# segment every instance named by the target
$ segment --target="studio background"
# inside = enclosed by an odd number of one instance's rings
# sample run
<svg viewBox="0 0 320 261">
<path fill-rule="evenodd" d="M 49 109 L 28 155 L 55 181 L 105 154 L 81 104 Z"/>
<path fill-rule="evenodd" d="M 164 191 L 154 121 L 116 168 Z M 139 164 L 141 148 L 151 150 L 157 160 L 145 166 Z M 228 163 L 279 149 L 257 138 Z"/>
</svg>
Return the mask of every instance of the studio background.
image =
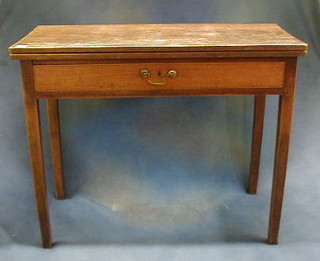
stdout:
<svg viewBox="0 0 320 261">
<path fill-rule="evenodd" d="M 0 260 L 139 260 L 319 260 L 320 248 L 320 125 L 319 78 L 320 18 L 319 1 L 313 0 L 221 0 L 173 1 L 145 0 L 137 1 L 59 0 L 51 1 L 31 0 L 27 1 L 1 0 L 0 5 L 0 249 Z M 53 176 L 50 156 L 45 103 L 41 103 L 45 154 L 53 237 L 56 244 L 52 250 L 40 249 L 40 237 L 27 143 L 19 66 L 18 62 L 9 59 L 8 47 L 40 24 L 136 23 L 277 23 L 289 32 L 309 44 L 309 55 L 299 59 L 296 104 L 279 246 L 265 245 L 267 231 L 273 164 L 278 98 L 274 96 L 267 97 L 267 103 L 258 195 L 246 195 L 250 155 L 253 103 L 253 97 L 204 97 L 64 100 L 60 101 L 60 111 L 66 188 L 68 199 L 59 202 L 53 198 Z"/>
</svg>

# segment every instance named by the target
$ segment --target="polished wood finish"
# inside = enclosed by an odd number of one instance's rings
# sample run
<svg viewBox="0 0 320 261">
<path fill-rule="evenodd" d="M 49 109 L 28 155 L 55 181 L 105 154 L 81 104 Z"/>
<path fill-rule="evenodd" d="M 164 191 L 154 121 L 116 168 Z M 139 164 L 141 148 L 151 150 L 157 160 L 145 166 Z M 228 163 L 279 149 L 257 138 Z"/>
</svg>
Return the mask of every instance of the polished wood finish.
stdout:
<svg viewBox="0 0 320 261">
<path fill-rule="evenodd" d="M 283 53 L 293 51 L 300 51 L 300 55 L 305 54 L 307 44 L 290 35 L 276 24 L 204 24 L 146 24 L 102 25 L 50 25 L 38 26 L 31 33 L 9 48 L 12 54 L 41 53 L 93 53 L 116 52 L 183 52 L 199 51 L 203 52 L 228 51 L 280 51 Z"/>
<path fill-rule="evenodd" d="M 260 165 L 261 151 L 263 131 L 264 118 L 265 110 L 266 96 L 265 95 L 261 96 L 255 96 L 254 109 L 253 129 L 252 133 L 253 135 L 252 139 L 251 158 L 250 168 L 248 193 L 252 194 L 256 194 L 257 192 L 258 178 Z"/>
<path fill-rule="evenodd" d="M 45 174 L 44 161 L 42 147 L 42 139 L 40 121 L 39 106 L 38 101 L 32 97 L 33 82 L 34 82 L 32 70 L 32 63 L 26 61 L 21 63 L 21 67 L 24 95 L 27 129 L 33 174 L 38 214 L 42 238 L 42 244 L 44 248 L 48 248 L 52 247 L 51 230 L 50 225 L 47 195 L 46 177 Z"/>
<path fill-rule="evenodd" d="M 39 26 L 24 38 L 9 48 L 11 59 L 20 59 L 24 85 L 27 125 L 41 233 L 44 247 L 52 246 L 43 158 L 42 151 L 38 99 L 49 99 L 48 106 L 51 145 L 56 185 L 56 196 L 61 199 L 65 197 L 64 191 L 58 106 L 57 99 L 66 98 L 186 96 L 233 95 L 254 95 L 255 101 L 252 149 L 249 185 L 249 193 L 256 194 L 257 188 L 266 94 L 280 95 L 277 138 L 270 215 L 268 242 L 272 244 L 277 243 L 282 205 L 294 100 L 295 82 L 297 56 L 306 54 L 307 45 L 289 34 L 275 24 L 161 24 L 159 25 L 83 25 Z M 152 76 L 148 79 L 140 78 L 141 69 L 148 69 Z M 174 68 L 178 74 L 176 78 L 168 79 L 165 74 Z M 147 81 L 167 83 L 162 86 L 154 86 Z"/>
<path fill-rule="evenodd" d="M 58 92 L 71 91 L 75 92 L 92 91 L 111 91 L 111 93 L 119 91 L 138 91 L 143 90 L 148 91 L 154 89 L 161 90 L 194 89 L 229 88 L 283 88 L 284 78 L 285 62 L 243 62 L 188 62 L 175 63 L 171 62 L 163 63 L 132 63 L 110 64 L 88 64 L 56 65 L 34 65 L 35 83 L 35 92 Z M 151 74 L 150 79 L 152 82 L 166 83 L 162 86 L 156 86 L 148 83 L 148 79 L 140 77 L 140 71 L 144 69 L 149 70 Z M 177 71 L 177 76 L 173 79 L 167 78 L 167 73 L 172 69 Z"/>
<path fill-rule="evenodd" d="M 261 57 L 294 57 L 308 54 L 307 51 L 292 50 L 284 52 L 282 51 L 238 51 L 226 51 L 204 52 L 154 52 L 144 53 L 140 52 L 132 53 L 68 53 L 56 53 L 48 54 L 50 53 L 26 54 L 19 54 L 11 53 L 10 56 L 12 59 L 25 60 L 34 60 L 36 64 L 41 61 L 48 61 L 52 62 L 58 60 L 78 60 L 82 61 L 96 59 L 111 59 L 120 60 L 143 59 L 174 59 L 178 58 L 182 56 L 186 58 L 192 59 L 205 58 L 217 58 L 254 57 L 252 58 Z"/>
<path fill-rule="evenodd" d="M 57 199 L 65 199 L 65 194 L 63 170 L 62 158 L 61 139 L 60 127 L 59 116 L 59 107 L 58 100 L 54 99 L 47 100 L 47 105 L 49 125 L 49 133 L 51 149 L 53 167 L 55 182 L 55 195 Z"/>
<path fill-rule="evenodd" d="M 271 244 L 277 244 L 280 225 L 280 220 L 281 216 L 284 191 L 289 148 L 294 105 L 295 88 L 296 68 L 296 58 L 287 67 L 286 80 L 286 84 L 289 90 L 287 94 L 279 96 L 278 122 L 277 127 L 277 132 L 275 156 L 273 180 L 269 222 L 268 242 Z"/>
</svg>

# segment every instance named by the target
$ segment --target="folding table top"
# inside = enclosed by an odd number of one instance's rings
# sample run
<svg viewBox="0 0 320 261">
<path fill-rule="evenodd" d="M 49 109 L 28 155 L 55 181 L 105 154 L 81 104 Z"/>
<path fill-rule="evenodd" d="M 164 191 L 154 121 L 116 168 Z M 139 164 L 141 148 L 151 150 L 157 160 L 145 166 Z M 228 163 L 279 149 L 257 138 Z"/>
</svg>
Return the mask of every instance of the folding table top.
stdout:
<svg viewBox="0 0 320 261">
<path fill-rule="evenodd" d="M 293 54 L 296 56 L 306 54 L 307 44 L 296 38 L 288 33 L 276 24 L 118 24 L 102 25 L 40 25 L 19 41 L 11 46 L 9 50 L 12 57 L 31 54 L 84 53 L 104 53 L 117 52 L 122 53 L 133 52 L 137 53 L 144 52 L 249 52 L 255 51 L 276 52 L 287 55 Z"/>
</svg>

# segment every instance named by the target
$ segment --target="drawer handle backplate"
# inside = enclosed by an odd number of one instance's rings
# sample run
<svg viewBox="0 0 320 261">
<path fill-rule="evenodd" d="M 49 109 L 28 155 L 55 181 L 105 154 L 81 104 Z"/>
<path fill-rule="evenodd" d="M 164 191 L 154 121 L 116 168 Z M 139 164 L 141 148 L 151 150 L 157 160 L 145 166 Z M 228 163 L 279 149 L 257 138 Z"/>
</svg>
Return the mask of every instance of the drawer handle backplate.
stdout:
<svg viewBox="0 0 320 261">
<path fill-rule="evenodd" d="M 145 79 L 148 79 L 148 83 L 152 85 L 158 86 L 162 86 L 166 84 L 167 82 L 168 81 L 160 82 L 155 82 L 151 81 L 150 77 L 151 75 L 150 71 L 146 69 L 144 69 L 140 71 L 140 76 Z M 177 74 L 178 73 L 174 70 L 170 70 L 166 75 L 167 78 L 172 79 L 176 78 Z"/>
</svg>

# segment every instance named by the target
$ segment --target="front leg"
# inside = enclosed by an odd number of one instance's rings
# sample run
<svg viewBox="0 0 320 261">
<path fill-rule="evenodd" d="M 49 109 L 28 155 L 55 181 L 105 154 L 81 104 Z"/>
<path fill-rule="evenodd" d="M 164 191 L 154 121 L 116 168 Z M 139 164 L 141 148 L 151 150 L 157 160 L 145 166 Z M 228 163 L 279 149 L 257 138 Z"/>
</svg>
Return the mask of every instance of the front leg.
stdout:
<svg viewBox="0 0 320 261">
<path fill-rule="evenodd" d="M 33 78 L 32 63 L 28 61 L 21 61 L 22 79 L 23 77 L 24 96 L 25 108 L 27 128 L 28 140 L 33 173 L 33 178 L 39 219 L 42 238 L 42 244 L 44 248 L 52 248 L 52 243 L 49 213 L 47 195 L 47 190 L 43 155 L 42 144 L 42 139 L 40 122 L 39 101 L 33 97 Z"/>
<path fill-rule="evenodd" d="M 288 158 L 291 129 L 293 115 L 295 91 L 296 59 L 295 60 L 287 64 L 285 86 L 287 90 L 286 94 L 280 96 L 279 100 L 278 119 L 276 143 L 273 180 L 271 201 L 269 225 L 268 242 L 271 244 L 277 244 L 280 225 L 280 223 L 284 190 Z"/>
</svg>

